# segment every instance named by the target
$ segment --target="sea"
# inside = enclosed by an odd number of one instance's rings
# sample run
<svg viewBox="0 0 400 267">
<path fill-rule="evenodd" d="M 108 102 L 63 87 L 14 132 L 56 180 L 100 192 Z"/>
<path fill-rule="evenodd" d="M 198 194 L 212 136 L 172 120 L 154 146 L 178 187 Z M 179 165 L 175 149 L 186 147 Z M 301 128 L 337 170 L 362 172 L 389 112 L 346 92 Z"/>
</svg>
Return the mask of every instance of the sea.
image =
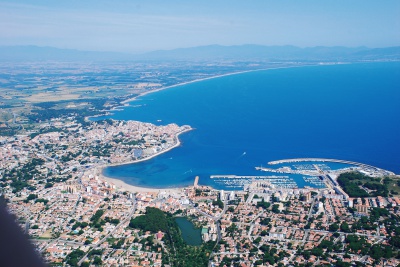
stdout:
<svg viewBox="0 0 400 267">
<path fill-rule="evenodd" d="M 174 123 L 181 125 L 189 125 L 195 129 L 180 136 L 181 146 L 147 161 L 134 164 L 106 168 L 103 174 L 137 186 L 156 188 L 168 188 L 192 185 L 196 176 L 200 177 L 199 184 L 212 186 L 218 189 L 226 189 L 226 184 L 218 184 L 215 180 L 210 179 L 210 175 L 239 175 L 246 176 L 269 175 L 254 169 L 258 166 L 266 166 L 269 161 L 292 158 L 332 158 L 359 162 L 400 173 L 400 62 L 376 62 L 368 63 L 324 65 L 262 70 L 220 77 L 178 86 L 141 96 L 122 109 L 109 116 L 95 118 L 100 119 L 134 120 L 153 123 L 159 125 Z M 307 184 L 301 176 L 292 176 L 300 188 Z M 336 163 L 331 163 L 331 168 L 346 167 Z"/>
</svg>

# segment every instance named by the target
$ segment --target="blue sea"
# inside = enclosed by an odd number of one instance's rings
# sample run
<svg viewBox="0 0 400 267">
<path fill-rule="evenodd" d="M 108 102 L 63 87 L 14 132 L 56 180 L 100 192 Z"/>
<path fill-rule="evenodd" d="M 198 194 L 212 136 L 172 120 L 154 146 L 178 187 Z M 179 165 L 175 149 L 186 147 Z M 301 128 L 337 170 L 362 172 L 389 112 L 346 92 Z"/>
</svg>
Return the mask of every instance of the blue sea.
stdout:
<svg viewBox="0 0 400 267">
<path fill-rule="evenodd" d="M 176 123 L 180 125 L 188 124 L 196 129 L 181 136 L 182 146 L 150 160 L 135 164 L 107 168 L 103 173 L 107 176 L 117 178 L 134 185 L 158 188 L 175 187 L 193 184 L 194 176 L 200 176 L 200 184 L 223 188 L 210 179 L 210 175 L 232 174 L 237 175 L 267 175 L 254 169 L 258 166 L 266 166 L 268 161 L 291 158 L 331 158 L 348 160 L 368 164 L 398 173 L 400 172 L 400 62 L 387 62 L 385 63 L 370 63 L 314 66 L 258 71 L 216 78 L 179 86 L 146 95 L 132 102 L 130 106 L 107 117 L 120 120 L 135 120 L 160 124 Z M 300 187 L 305 185 L 301 178 L 295 178 Z"/>
</svg>

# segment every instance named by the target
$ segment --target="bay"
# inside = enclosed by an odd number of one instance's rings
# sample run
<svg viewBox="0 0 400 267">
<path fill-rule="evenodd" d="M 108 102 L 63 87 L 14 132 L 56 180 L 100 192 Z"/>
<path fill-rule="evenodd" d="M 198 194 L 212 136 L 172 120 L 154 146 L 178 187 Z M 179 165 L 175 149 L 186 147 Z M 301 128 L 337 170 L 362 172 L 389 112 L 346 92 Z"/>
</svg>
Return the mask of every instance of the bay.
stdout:
<svg viewBox="0 0 400 267">
<path fill-rule="evenodd" d="M 223 174 L 248 175 L 264 175 L 255 170 L 255 166 L 266 165 L 268 161 L 289 158 L 334 158 L 361 162 L 396 172 L 400 172 L 400 62 L 385 62 L 304 67 L 258 71 L 222 77 L 179 86 L 146 95 L 132 102 L 130 106 L 107 117 L 122 120 L 135 120 L 160 124 L 176 123 L 180 125 L 190 124 L 195 130 L 181 135 L 182 146 L 150 160 L 135 164 L 105 168 L 104 175 L 117 178 L 134 185 L 153 188 L 185 186 L 192 184 L 196 175 L 200 176 L 200 184 L 218 187 L 208 176 Z M 296 179 L 297 183 L 302 186 L 300 179 Z"/>
</svg>

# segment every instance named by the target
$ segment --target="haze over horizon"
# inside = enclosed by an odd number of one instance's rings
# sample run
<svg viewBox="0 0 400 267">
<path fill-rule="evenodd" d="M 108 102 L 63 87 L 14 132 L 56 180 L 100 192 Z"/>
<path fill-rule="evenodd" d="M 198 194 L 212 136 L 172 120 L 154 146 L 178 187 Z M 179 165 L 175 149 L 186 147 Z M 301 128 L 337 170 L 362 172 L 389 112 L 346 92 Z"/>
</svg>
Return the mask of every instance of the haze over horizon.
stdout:
<svg viewBox="0 0 400 267">
<path fill-rule="evenodd" d="M 157 50 L 166 50 L 215 44 L 227 46 L 233 45 L 254 44 L 270 46 L 291 45 L 302 47 L 327 46 L 368 47 L 387 47 L 400 45 L 400 33 L 396 29 L 400 28 L 400 1 L 379 2 L 375 1 L 307 1 L 303 2 L 289 1 L 254 1 L 250 2 L 238 1 L 202 1 L 201 4 L 178 0 L 145 2 L 141 1 L 80 1 L 76 0 L 65 2 L 42 0 L 23 0 L 18 3 L 7 1 L 0 1 L 0 46 L 31 45 L 93 51 L 109 51 L 133 53 L 142 53 Z"/>
</svg>

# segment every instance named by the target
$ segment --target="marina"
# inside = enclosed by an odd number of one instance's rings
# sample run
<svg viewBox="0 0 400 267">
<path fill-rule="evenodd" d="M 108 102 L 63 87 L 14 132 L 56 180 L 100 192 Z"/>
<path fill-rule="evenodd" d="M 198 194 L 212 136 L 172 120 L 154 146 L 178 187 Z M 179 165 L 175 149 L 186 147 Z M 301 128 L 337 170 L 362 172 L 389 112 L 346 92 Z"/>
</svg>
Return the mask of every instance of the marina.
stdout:
<svg viewBox="0 0 400 267">
<path fill-rule="evenodd" d="M 220 178 L 229 179 L 273 179 L 278 180 L 283 178 L 284 177 L 286 178 L 287 176 L 246 176 L 228 175 L 211 175 L 210 178 L 213 179 L 222 179 Z"/>
<path fill-rule="evenodd" d="M 290 168 L 292 167 L 286 166 L 285 167 L 281 167 L 277 169 L 261 167 L 255 167 L 255 169 L 260 171 L 267 172 L 279 173 L 294 174 L 313 175 L 318 175 L 318 171 L 314 169 L 315 170 L 302 169 L 304 170 L 294 170 Z"/>
<path fill-rule="evenodd" d="M 303 180 L 307 183 L 311 184 L 313 187 L 320 188 L 325 188 L 326 186 L 325 182 L 323 180 L 320 176 L 303 176 Z"/>
<path fill-rule="evenodd" d="M 379 177 L 389 175 L 394 175 L 394 173 L 389 171 L 372 166 L 366 164 L 343 160 L 334 159 L 316 158 L 296 158 L 292 159 L 288 159 L 273 161 L 268 162 L 269 165 L 282 165 L 277 168 L 255 167 L 256 170 L 266 172 L 289 174 L 300 174 L 306 176 L 316 177 L 327 174 L 333 174 L 338 175 L 344 172 L 351 171 L 358 171 L 366 175 L 373 177 Z M 335 166 L 332 169 L 329 163 L 334 164 L 340 164 L 344 165 L 339 167 Z M 290 166 L 283 166 L 283 164 L 298 163 L 303 162 L 305 164 L 294 164 Z M 319 182 L 312 180 L 311 184 L 317 182 L 315 185 L 319 187 Z M 305 181 L 306 182 L 311 178 L 307 178 Z"/>
<path fill-rule="evenodd" d="M 276 169 L 270 168 L 260 167 L 256 167 L 256 170 L 267 172 L 281 173 L 292 174 L 299 174 L 311 176 L 318 176 L 323 172 L 328 171 L 328 172 L 332 171 L 330 167 L 328 165 L 324 164 L 296 164 L 292 166 L 283 166 Z M 347 168 L 342 168 L 345 169 L 349 169 Z M 293 167 L 294 169 L 291 168 Z"/>
<path fill-rule="evenodd" d="M 294 179 L 293 179 L 288 176 L 248 176 L 226 175 L 211 175 L 210 177 L 216 184 L 221 185 L 227 188 L 234 189 L 243 189 L 252 183 L 256 181 L 261 183 L 266 182 L 270 184 L 275 188 L 284 189 L 289 189 L 298 188 L 298 186 Z"/>
<path fill-rule="evenodd" d="M 218 174 L 235 174 L 243 176 L 263 176 L 276 175 L 291 177 L 300 188 L 313 185 L 304 181 L 303 176 L 322 176 L 312 165 L 326 164 L 331 170 L 319 167 L 326 175 L 340 174 L 346 168 L 351 171 L 365 171 L 370 176 L 379 174 L 378 168 L 394 171 L 398 171 L 398 130 L 398 124 L 384 113 L 385 109 L 380 108 L 367 115 L 363 109 L 365 102 L 374 105 L 378 95 L 371 93 L 362 105 L 356 101 L 362 87 L 374 92 L 373 82 L 378 81 L 387 84 L 383 87 L 386 93 L 378 96 L 393 96 L 398 93 L 392 85 L 397 81 L 396 71 L 398 63 L 375 64 L 373 72 L 368 64 L 356 64 L 276 70 L 249 73 L 190 84 L 175 89 L 141 97 L 130 104 L 144 106 L 133 109 L 129 108 L 117 112 L 109 118 L 124 120 L 133 120 L 150 122 L 155 124 L 173 123 L 180 125 L 191 125 L 195 130 L 181 136 L 182 145 L 173 150 L 145 162 L 106 169 L 104 175 L 123 180 L 132 185 L 154 188 L 178 187 L 192 185 L 195 176 L 200 176 L 199 185 L 211 186 L 217 189 L 225 189 L 224 183 L 230 187 L 248 182 L 237 178 L 224 181 L 209 177 Z M 346 99 L 352 103 L 346 112 L 336 109 L 337 103 L 330 98 L 319 116 L 330 118 L 329 124 L 344 127 L 333 130 L 328 127 L 314 128 L 320 121 L 311 109 L 295 118 L 290 109 L 303 110 L 304 106 L 312 106 L 316 104 L 315 100 L 325 99 L 322 94 L 321 87 L 334 90 L 338 100 Z M 296 94 L 296 83 L 307 89 L 307 93 L 292 102 L 286 101 L 286 95 Z M 381 130 L 389 125 L 396 128 L 378 137 L 371 134 L 370 124 Z M 379 102 L 391 107 L 397 107 L 396 97 L 381 97 Z M 349 111 L 357 115 L 362 110 L 362 116 L 358 116 L 356 121 L 348 116 Z M 289 84 L 283 81 L 289 75 L 297 79 Z M 251 94 L 244 94 L 243 87 L 251 88 Z M 346 86 L 347 81 L 358 81 L 354 86 Z M 277 88 L 276 94 L 271 94 L 269 87 Z M 256 167 L 266 168 L 264 172 L 257 171 Z M 350 90 L 353 94 L 354 98 L 348 98 Z M 279 127 L 275 127 L 276 123 L 284 121 L 290 123 L 279 123 Z M 381 119 L 371 121 L 371 117 Z M 268 121 L 273 124 L 258 123 Z M 250 101 L 241 102 L 242 98 Z M 268 98 L 268 105 L 264 104 Z M 287 166 L 291 168 L 280 169 Z"/>
<path fill-rule="evenodd" d="M 341 163 L 351 165 L 353 165 L 361 168 L 364 172 L 369 173 L 370 176 L 389 175 L 395 175 L 393 172 L 389 171 L 373 166 L 357 162 L 336 159 L 320 158 L 294 158 L 292 159 L 286 159 L 268 162 L 269 165 L 274 165 L 286 163 L 299 162 L 328 162 Z"/>
</svg>

